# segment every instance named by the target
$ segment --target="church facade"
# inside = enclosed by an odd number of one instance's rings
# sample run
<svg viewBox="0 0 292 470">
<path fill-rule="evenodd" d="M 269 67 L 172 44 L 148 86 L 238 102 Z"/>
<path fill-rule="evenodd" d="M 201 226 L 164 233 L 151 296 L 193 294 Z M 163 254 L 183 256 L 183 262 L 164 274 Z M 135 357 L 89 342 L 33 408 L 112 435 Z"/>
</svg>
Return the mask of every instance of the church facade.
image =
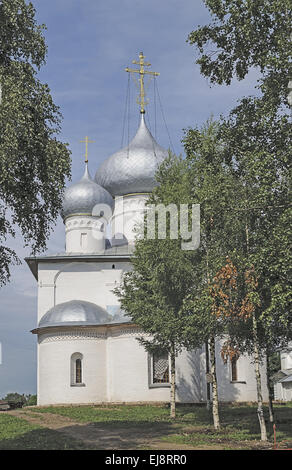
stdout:
<svg viewBox="0 0 292 470">
<path fill-rule="evenodd" d="M 80 181 L 67 188 L 64 195 L 62 215 L 65 227 L 66 248 L 64 253 L 25 258 L 38 284 L 38 312 L 37 327 L 31 332 L 38 337 L 38 364 L 37 385 L 38 405 L 135 402 L 168 402 L 170 392 L 170 365 L 168 356 L 163 353 L 149 354 L 137 340 L 143 333 L 120 308 L 118 300 L 112 290 L 120 283 L 122 275 L 130 269 L 135 236 L 133 231 L 137 221 L 141 220 L 147 198 L 155 185 L 155 173 L 158 166 L 168 154 L 155 140 L 146 125 L 143 110 L 139 127 L 134 138 L 127 146 L 105 160 L 97 171 L 94 180 L 90 175 L 86 158 L 84 175 Z M 256 384 L 252 358 L 243 355 L 234 363 L 224 363 L 220 356 L 220 342 L 218 341 L 217 375 L 220 401 L 256 401 Z M 185 403 L 201 403 L 207 400 L 206 362 L 205 348 L 194 351 L 184 351 L 177 356 L 176 379 L 177 401 Z M 264 370 L 262 370 L 262 382 L 265 400 L 267 396 Z"/>
</svg>

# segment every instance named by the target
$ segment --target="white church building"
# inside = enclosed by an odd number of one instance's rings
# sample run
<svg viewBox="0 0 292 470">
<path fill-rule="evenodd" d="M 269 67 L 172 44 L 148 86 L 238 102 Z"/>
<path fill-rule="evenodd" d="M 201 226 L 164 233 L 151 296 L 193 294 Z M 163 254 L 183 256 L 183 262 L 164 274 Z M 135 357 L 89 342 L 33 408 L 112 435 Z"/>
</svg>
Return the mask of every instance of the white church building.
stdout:
<svg viewBox="0 0 292 470">
<path fill-rule="evenodd" d="M 141 108 L 141 119 L 136 135 L 128 145 L 105 160 L 97 170 L 94 179 L 90 176 L 86 157 L 85 171 L 81 180 L 67 188 L 64 194 L 62 216 L 65 227 L 65 252 L 25 258 L 27 263 L 38 284 L 38 310 L 37 327 L 31 331 L 38 339 L 38 360 L 37 387 L 38 405 L 137 402 L 168 402 L 170 393 L 170 364 L 167 354 L 149 354 L 136 339 L 144 333 L 121 310 L 113 289 L 119 285 L 123 273 L 130 270 L 135 236 L 133 230 L 136 222 L 142 218 L 147 198 L 156 184 L 155 173 L 158 166 L 168 154 L 155 140 L 146 125 L 144 117 L 145 111 Z M 243 355 L 235 362 L 225 364 L 220 356 L 220 344 L 218 344 L 217 375 L 220 401 L 256 401 L 256 382 L 252 358 Z M 176 359 L 176 387 L 177 401 L 184 403 L 203 403 L 207 398 L 205 346 L 202 350 L 181 352 Z M 262 382 L 265 401 L 267 397 L 265 373 L 262 369 Z"/>
</svg>

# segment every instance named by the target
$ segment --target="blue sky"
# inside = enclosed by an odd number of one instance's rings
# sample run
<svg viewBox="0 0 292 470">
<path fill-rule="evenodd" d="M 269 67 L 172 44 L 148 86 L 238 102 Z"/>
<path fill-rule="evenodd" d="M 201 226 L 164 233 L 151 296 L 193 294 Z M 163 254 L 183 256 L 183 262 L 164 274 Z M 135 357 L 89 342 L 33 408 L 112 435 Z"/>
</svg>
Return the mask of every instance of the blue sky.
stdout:
<svg viewBox="0 0 292 470">
<path fill-rule="evenodd" d="M 252 93 L 256 78 L 256 72 L 252 71 L 243 82 L 235 82 L 230 86 L 212 86 L 200 75 L 199 68 L 195 63 L 196 53 L 194 47 L 186 43 L 187 35 L 199 25 L 209 23 L 209 13 L 201 0 L 111 0 L 32 0 L 37 12 L 37 22 L 46 24 L 45 36 L 48 47 L 47 62 L 39 74 L 41 81 L 48 83 L 55 103 L 59 106 L 63 115 L 61 139 L 69 144 L 72 154 L 72 180 L 76 181 L 82 176 L 84 169 L 83 161 L 84 147 L 79 141 L 87 135 L 96 143 L 89 145 L 89 165 L 92 176 L 103 160 L 121 147 L 127 83 L 127 74 L 124 70 L 143 51 L 147 61 L 152 63 L 151 69 L 161 73 L 157 79 L 159 91 L 168 130 L 174 150 L 178 154 L 183 152 L 181 141 L 184 128 L 202 124 L 213 114 L 215 118 L 222 114 L 226 115 L 240 97 Z M 11 282 L 0 290 L 0 340 L 2 347 L 2 363 L 0 367 L 0 398 L 9 392 L 36 393 L 36 338 L 29 331 L 36 326 L 37 310 L 37 284 L 25 263 L 13 268 Z M 64 251 L 64 226 L 59 219 L 48 242 L 48 252 L 54 253 Z M 131 82 L 130 137 L 135 133 L 139 117 L 138 108 L 135 101 L 137 95 L 135 85 Z M 159 109 L 157 109 L 157 141 L 166 148 L 170 147 L 168 133 Z M 30 254 L 23 246 L 21 236 L 10 242 L 20 258 Z M 154 125 L 153 98 L 149 110 L 148 117 L 152 130 Z M 148 91 L 150 100 L 153 95 L 151 86 Z"/>
</svg>

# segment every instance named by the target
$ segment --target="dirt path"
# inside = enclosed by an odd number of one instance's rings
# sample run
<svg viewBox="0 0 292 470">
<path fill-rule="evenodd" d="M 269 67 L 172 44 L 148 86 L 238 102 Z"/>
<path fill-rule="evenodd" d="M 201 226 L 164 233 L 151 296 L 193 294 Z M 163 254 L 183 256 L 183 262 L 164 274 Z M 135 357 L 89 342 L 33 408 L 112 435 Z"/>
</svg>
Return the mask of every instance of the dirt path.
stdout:
<svg viewBox="0 0 292 470">
<path fill-rule="evenodd" d="M 51 413 L 40 413 L 34 410 L 26 409 L 16 409 L 8 412 L 10 416 L 11 415 L 19 417 L 33 424 L 39 425 L 50 429 L 57 430 L 64 427 L 74 425 L 78 426 L 83 424 L 73 420 L 69 418 L 64 416 Z"/>
<path fill-rule="evenodd" d="M 174 434 L 176 429 L 162 423 L 154 430 L 150 426 L 142 430 L 140 426 L 130 426 L 120 425 L 116 423 L 114 426 L 105 426 L 99 423 L 81 423 L 73 420 L 67 417 L 51 413 L 41 413 L 31 409 L 17 409 L 6 412 L 11 415 L 16 416 L 36 425 L 63 433 L 64 434 L 84 443 L 89 448 L 100 449 L 125 450 L 142 449 L 165 450 L 200 450 L 204 447 L 197 448 L 188 445 L 163 442 L 160 438 L 161 434 Z"/>
</svg>

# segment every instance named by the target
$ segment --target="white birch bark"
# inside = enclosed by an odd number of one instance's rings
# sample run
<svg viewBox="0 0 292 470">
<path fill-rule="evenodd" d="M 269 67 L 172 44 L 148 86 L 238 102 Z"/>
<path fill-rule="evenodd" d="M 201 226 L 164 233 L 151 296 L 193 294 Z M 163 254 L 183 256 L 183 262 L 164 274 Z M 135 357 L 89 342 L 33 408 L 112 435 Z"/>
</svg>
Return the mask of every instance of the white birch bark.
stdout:
<svg viewBox="0 0 292 470">
<path fill-rule="evenodd" d="M 214 427 L 216 430 L 220 429 L 219 411 L 218 390 L 216 371 L 216 366 L 215 343 L 215 339 L 213 336 L 210 340 L 210 367 L 212 378 L 212 410 Z"/>
<path fill-rule="evenodd" d="M 260 426 L 261 436 L 261 441 L 267 441 L 267 434 L 266 427 L 263 410 L 262 386 L 261 383 L 260 365 L 259 356 L 259 352 L 257 336 L 256 319 L 253 313 L 253 332 L 254 354 L 254 363 L 256 379 L 257 389 L 257 399 L 258 405 L 257 412 Z"/>
<path fill-rule="evenodd" d="M 170 400 L 170 414 L 171 418 L 175 418 L 176 416 L 176 386 L 175 365 L 175 351 L 174 344 L 171 349 L 170 355 L 171 367 L 171 379 Z"/>
</svg>

